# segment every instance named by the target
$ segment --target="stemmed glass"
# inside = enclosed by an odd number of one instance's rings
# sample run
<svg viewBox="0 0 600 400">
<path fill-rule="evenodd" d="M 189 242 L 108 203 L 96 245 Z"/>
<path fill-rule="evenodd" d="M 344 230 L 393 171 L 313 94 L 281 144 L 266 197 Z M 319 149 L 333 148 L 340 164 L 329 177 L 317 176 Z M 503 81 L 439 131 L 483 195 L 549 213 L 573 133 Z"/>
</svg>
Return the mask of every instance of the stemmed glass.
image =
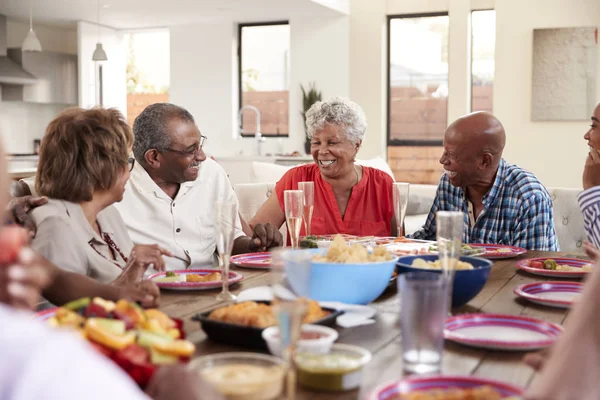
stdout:
<svg viewBox="0 0 600 400">
<path fill-rule="evenodd" d="M 298 182 L 298 189 L 302 191 L 303 193 L 304 204 L 303 209 L 303 214 L 305 230 L 305 235 L 310 237 L 311 233 L 311 223 L 314 206 L 314 182 Z"/>
<path fill-rule="evenodd" d="M 303 216 L 303 205 L 304 203 L 302 190 L 284 190 L 284 203 L 286 220 L 290 237 L 291 245 L 292 249 L 299 249 L 298 245 Z"/>
<path fill-rule="evenodd" d="M 273 310 L 279 326 L 282 354 L 288 368 L 286 384 L 288 400 L 294 399 L 296 386 L 296 374 L 293 361 L 296 350 L 296 345 L 300 336 L 302 323 L 308 310 L 308 305 L 305 299 L 299 297 L 309 297 L 312 265 L 312 253 L 304 251 L 298 251 L 281 248 L 272 249 L 271 273 L 270 277 L 274 303 Z"/>
<path fill-rule="evenodd" d="M 441 265 L 442 275 L 448 280 L 450 301 L 450 309 L 452 306 L 452 302 L 453 280 L 457 263 L 461 255 L 462 239 L 465 224 L 464 221 L 464 213 L 455 211 L 438 211 L 436 215 L 436 226 L 438 250 L 438 255 Z"/>
<path fill-rule="evenodd" d="M 229 277 L 229 270 L 230 258 L 234 242 L 237 213 L 237 204 L 233 203 L 226 203 L 216 202 L 215 207 L 216 212 L 215 216 L 217 239 L 217 248 L 220 258 L 219 265 L 220 263 L 222 278 L 222 291 L 216 298 L 223 301 L 232 301 L 238 298 L 230 292 L 228 283 Z"/>
<path fill-rule="evenodd" d="M 397 228 L 397 236 L 399 237 L 404 236 L 404 221 L 406 214 L 409 196 L 409 190 L 410 184 L 405 182 L 397 182 L 393 184 L 393 202 L 396 222 Z"/>
</svg>

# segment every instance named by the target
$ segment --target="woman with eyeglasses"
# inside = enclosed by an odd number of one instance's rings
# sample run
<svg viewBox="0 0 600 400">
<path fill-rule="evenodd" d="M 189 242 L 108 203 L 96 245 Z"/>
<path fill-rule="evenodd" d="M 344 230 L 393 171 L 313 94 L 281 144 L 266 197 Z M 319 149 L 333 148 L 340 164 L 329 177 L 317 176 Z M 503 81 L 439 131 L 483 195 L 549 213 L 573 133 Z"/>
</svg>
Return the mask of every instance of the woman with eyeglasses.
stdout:
<svg viewBox="0 0 600 400">
<path fill-rule="evenodd" d="M 38 194 L 49 197 L 48 204 L 34 209 L 30 214 L 37 228 L 32 247 L 50 261 L 61 268 L 89 276 L 103 283 L 128 284 L 139 282 L 150 265 L 157 270 L 163 270 L 165 264 L 162 256 L 172 254 L 157 245 L 133 245 L 124 222 L 113 204 L 122 200 L 126 184 L 136 159 L 129 156 L 132 146 L 133 134 L 125 119 L 118 110 L 97 108 L 87 110 L 75 108 L 63 112 L 50 123 L 41 143 L 35 187 Z"/>
</svg>

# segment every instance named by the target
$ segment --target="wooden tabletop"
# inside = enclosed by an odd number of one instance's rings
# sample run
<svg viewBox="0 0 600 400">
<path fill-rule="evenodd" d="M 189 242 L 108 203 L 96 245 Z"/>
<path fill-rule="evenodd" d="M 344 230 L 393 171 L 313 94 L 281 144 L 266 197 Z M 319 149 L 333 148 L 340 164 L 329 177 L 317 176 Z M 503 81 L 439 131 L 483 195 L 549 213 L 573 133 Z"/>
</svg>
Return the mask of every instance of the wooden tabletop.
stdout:
<svg viewBox="0 0 600 400">
<path fill-rule="evenodd" d="M 399 320 L 399 307 L 396 295 L 395 285 L 391 285 L 381 297 L 371 304 L 378 311 L 375 324 L 345 329 L 336 327 L 339 332 L 339 343 L 353 344 L 366 348 L 373 354 L 373 358 L 364 371 L 363 382 L 360 390 L 331 394 L 298 389 L 298 399 L 361 399 L 376 386 L 387 381 L 399 379 L 403 377 Z M 537 305 L 518 298 L 513 293 L 513 289 L 521 284 L 552 279 L 528 274 L 516 268 L 515 262 L 523 258 L 560 256 L 584 258 L 580 255 L 554 252 L 532 251 L 518 258 L 496 261 L 485 287 L 473 300 L 453 313 L 482 312 L 529 316 L 556 323 L 563 324 L 567 316 L 567 310 Z M 525 387 L 531 382 L 535 372 L 521 361 L 524 353 L 477 350 L 446 341 L 444 350 L 443 373 L 449 375 L 471 375 L 490 378 Z M 215 298 L 219 290 L 191 292 L 162 292 L 161 309 L 171 316 L 183 319 L 188 338 L 197 345 L 197 356 L 230 351 L 253 351 L 215 342 L 207 338 L 196 321 L 190 320 L 195 314 L 215 308 L 221 304 Z M 269 271 L 232 268 L 244 275 L 244 280 L 231 288 L 234 293 L 253 287 L 267 285 Z"/>
</svg>

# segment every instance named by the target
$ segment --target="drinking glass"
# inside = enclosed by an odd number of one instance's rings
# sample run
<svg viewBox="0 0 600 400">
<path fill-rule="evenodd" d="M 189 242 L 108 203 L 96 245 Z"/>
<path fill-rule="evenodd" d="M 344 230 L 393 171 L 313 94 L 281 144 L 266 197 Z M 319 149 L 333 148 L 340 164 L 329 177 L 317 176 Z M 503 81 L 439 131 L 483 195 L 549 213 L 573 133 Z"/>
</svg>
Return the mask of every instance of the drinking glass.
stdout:
<svg viewBox="0 0 600 400">
<path fill-rule="evenodd" d="M 436 227 L 438 250 L 438 256 L 440 261 L 442 273 L 449 281 L 450 286 L 449 295 L 452 296 L 452 284 L 454 277 L 456 266 L 461 254 L 462 238 L 465 224 L 463 212 L 449 211 L 438 211 L 436 215 Z M 449 306 L 453 303 L 450 301 Z"/>
<path fill-rule="evenodd" d="M 404 236 L 404 221 L 406 213 L 408 202 L 409 194 L 409 190 L 410 184 L 405 182 L 397 182 L 393 184 L 393 203 L 394 207 L 395 217 L 397 228 L 397 236 L 399 237 Z"/>
<path fill-rule="evenodd" d="M 215 205 L 215 216 L 217 240 L 217 250 L 220 257 L 219 264 L 221 269 L 222 279 L 222 292 L 217 296 L 217 300 L 230 301 L 238 299 L 234 294 L 230 293 L 228 281 L 229 279 L 229 262 L 234 242 L 237 214 L 237 204 L 233 203 L 227 203 L 217 202 Z"/>
<path fill-rule="evenodd" d="M 311 233 L 311 223 L 314 206 L 314 182 L 298 182 L 298 189 L 302 191 L 303 193 L 304 204 L 303 209 L 303 214 L 305 230 L 305 235 L 310 237 Z"/>
<path fill-rule="evenodd" d="M 299 249 L 298 243 L 303 216 L 303 205 L 304 203 L 302 190 L 284 190 L 284 199 L 285 213 L 292 249 Z"/>
<path fill-rule="evenodd" d="M 297 342 L 300 336 L 302 324 L 308 310 L 308 306 L 304 298 L 310 297 L 310 291 L 312 256 L 310 252 L 278 248 L 271 251 L 272 259 L 271 263 L 270 284 L 273 295 L 273 311 L 279 325 L 282 354 L 288 366 L 286 385 L 287 400 L 294 399 L 296 386 L 296 374 L 293 361 L 296 349 Z"/>
<path fill-rule="evenodd" d="M 441 274 L 429 272 L 404 273 L 399 277 L 397 285 L 401 304 L 400 319 L 402 340 L 403 364 L 404 371 L 410 374 L 438 373 L 441 369 L 444 342 L 443 333 L 444 323 L 447 315 L 450 281 Z"/>
</svg>

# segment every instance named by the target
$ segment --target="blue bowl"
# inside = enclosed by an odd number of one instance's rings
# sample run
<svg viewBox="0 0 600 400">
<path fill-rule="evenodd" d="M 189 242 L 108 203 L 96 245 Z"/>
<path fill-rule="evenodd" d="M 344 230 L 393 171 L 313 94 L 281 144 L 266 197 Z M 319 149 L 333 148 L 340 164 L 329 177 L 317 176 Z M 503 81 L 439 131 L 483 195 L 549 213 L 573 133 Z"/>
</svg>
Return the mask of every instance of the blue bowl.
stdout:
<svg viewBox="0 0 600 400">
<path fill-rule="evenodd" d="M 398 258 L 396 257 L 390 261 L 348 264 L 311 261 L 310 278 L 310 287 L 302 287 L 302 269 L 295 263 L 293 255 L 300 252 L 308 253 L 312 256 L 325 254 L 328 249 L 309 249 L 292 251 L 284 254 L 286 276 L 294 292 L 300 295 L 312 298 L 317 301 L 331 301 L 352 304 L 368 304 L 380 296 L 385 290 L 388 285 L 394 271 Z"/>
<path fill-rule="evenodd" d="M 474 270 L 456 270 L 453 283 L 452 306 L 453 308 L 462 306 L 471 300 L 481 291 L 488 279 L 493 263 L 489 260 L 483 258 L 466 256 L 462 256 L 459 261 L 467 262 L 473 265 Z M 412 267 L 413 260 L 420 258 L 429 261 L 436 261 L 439 255 L 416 255 L 400 257 L 397 264 L 399 274 L 410 272 L 429 271 L 427 272 L 441 273 L 441 270 L 428 270 Z"/>
</svg>

